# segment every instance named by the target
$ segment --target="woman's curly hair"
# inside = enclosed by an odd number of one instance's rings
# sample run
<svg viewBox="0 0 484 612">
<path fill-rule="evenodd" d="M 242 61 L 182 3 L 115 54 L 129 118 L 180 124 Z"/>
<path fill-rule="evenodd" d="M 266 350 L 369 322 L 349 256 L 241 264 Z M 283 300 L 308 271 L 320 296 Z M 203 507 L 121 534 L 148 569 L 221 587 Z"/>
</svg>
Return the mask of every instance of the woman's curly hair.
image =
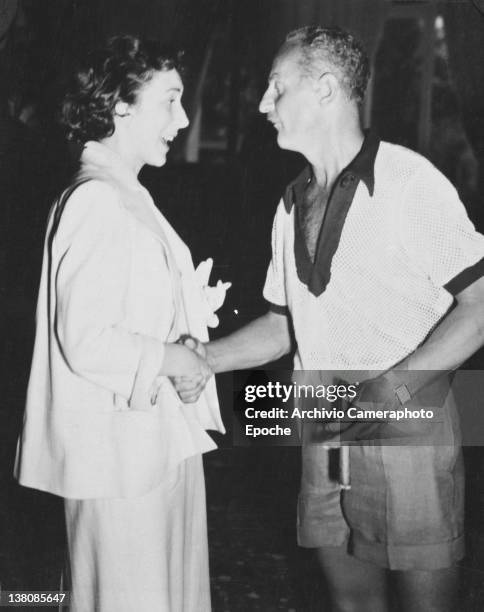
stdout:
<svg viewBox="0 0 484 612">
<path fill-rule="evenodd" d="M 334 72 L 349 98 L 359 103 L 363 101 L 370 75 L 370 63 L 366 52 L 362 44 L 351 34 L 337 27 L 325 28 L 318 26 L 306 26 L 288 33 L 285 43 L 298 46 L 301 52 L 301 67 L 308 75 L 312 75 L 320 68 L 329 65 Z"/>
<path fill-rule="evenodd" d="M 122 35 L 110 38 L 104 47 L 89 54 L 85 63 L 75 74 L 62 102 L 59 119 L 67 134 L 68 139 L 83 143 L 89 140 L 98 140 L 111 135 L 114 131 L 114 116 L 116 103 L 120 101 L 130 104 L 136 103 L 138 93 L 141 87 L 150 80 L 155 72 L 175 69 L 182 73 L 182 53 L 153 41 L 143 41 L 131 35 Z"/>
</svg>

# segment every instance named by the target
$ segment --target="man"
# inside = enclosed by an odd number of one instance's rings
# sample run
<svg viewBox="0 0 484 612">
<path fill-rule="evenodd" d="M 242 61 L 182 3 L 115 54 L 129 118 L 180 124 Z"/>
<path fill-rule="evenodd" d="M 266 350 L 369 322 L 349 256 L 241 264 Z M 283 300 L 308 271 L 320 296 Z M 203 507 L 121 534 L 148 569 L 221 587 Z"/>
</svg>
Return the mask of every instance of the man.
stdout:
<svg viewBox="0 0 484 612">
<path fill-rule="evenodd" d="M 426 160 L 416 153 L 363 134 L 358 113 L 369 76 L 368 61 L 361 46 L 352 36 L 338 29 L 307 27 L 290 33 L 275 59 L 259 109 L 275 127 L 279 146 L 303 154 L 310 164 L 287 189 L 275 215 L 272 238 L 272 256 L 263 293 L 271 305 L 268 313 L 227 337 L 197 348 L 205 354 L 214 372 L 253 367 L 276 359 L 291 350 L 291 324 L 296 339 L 295 370 L 364 370 L 382 374 L 365 388 L 377 387 L 380 400 L 397 406 L 407 402 L 427 383 L 425 371 L 454 370 L 484 343 L 484 237 L 475 232 L 451 184 Z M 298 509 L 298 539 L 301 546 L 314 547 L 328 583 L 335 611 L 384 612 L 390 609 L 388 584 L 391 571 L 395 596 L 403 612 L 453 611 L 457 580 L 454 565 L 463 555 L 463 476 L 454 409 L 447 398 L 442 414 L 451 440 L 446 445 L 389 446 L 380 440 L 370 445 L 350 446 L 352 489 L 345 492 L 329 478 L 328 450 L 319 444 L 303 445 L 303 474 Z M 188 401 L 198 394 L 197 386 L 179 379 L 178 393 Z M 422 371 L 418 385 L 406 370 Z M 359 437 L 379 437 L 370 427 Z"/>
</svg>

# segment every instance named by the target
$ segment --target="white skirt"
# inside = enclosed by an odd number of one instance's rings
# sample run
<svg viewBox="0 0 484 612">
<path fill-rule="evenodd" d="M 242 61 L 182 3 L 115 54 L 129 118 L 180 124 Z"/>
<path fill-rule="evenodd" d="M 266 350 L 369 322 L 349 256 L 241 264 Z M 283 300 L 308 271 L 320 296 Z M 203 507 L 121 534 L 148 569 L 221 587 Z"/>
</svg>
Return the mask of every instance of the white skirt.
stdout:
<svg viewBox="0 0 484 612">
<path fill-rule="evenodd" d="M 183 462 L 169 473 L 156 489 L 141 498 L 119 499 L 65 500 L 65 508 L 71 579 L 71 612 L 207 612 L 211 610 L 209 577 L 204 475 L 201 455 L 197 455 Z"/>
</svg>

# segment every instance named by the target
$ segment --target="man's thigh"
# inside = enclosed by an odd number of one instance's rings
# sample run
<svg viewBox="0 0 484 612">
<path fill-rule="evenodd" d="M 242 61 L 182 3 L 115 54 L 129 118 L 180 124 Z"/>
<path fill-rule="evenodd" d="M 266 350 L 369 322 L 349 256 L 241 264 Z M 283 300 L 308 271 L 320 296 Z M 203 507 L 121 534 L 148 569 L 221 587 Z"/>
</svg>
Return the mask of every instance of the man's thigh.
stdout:
<svg viewBox="0 0 484 612">
<path fill-rule="evenodd" d="M 316 555 L 324 577 L 331 600 L 331 612 L 390 612 L 392 608 L 388 599 L 388 571 L 376 566 L 359 560 L 348 554 L 346 546 L 334 547 L 323 547 L 316 549 Z"/>
<path fill-rule="evenodd" d="M 392 586 L 399 603 L 400 612 L 454 612 L 458 609 L 457 598 L 459 579 L 459 568 L 454 567 L 430 571 L 419 570 L 401 571 L 392 572 Z"/>
<path fill-rule="evenodd" d="M 317 558 L 323 573 L 331 600 L 331 612 L 405 612 L 456 612 L 456 605 L 459 577 L 459 568 L 450 568 L 429 571 L 425 570 L 389 571 L 367 562 L 361 561 L 348 553 L 345 546 L 339 547 L 322 547 L 316 550 Z"/>
</svg>

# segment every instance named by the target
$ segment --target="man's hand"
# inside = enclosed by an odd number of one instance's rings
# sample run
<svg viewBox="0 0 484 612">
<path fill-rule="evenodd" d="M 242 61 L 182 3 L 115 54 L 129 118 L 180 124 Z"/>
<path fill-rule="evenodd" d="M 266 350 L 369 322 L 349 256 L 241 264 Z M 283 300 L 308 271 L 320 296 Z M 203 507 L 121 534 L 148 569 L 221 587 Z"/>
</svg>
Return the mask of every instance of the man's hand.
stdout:
<svg viewBox="0 0 484 612">
<path fill-rule="evenodd" d="M 183 403 L 195 403 L 203 391 L 209 378 L 213 375 L 212 371 L 206 361 L 207 352 L 204 345 L 199 340 L 188 335 L 184 335 L 177 341 L 196 353 L 203 364 L 203 367 L 200 374 L 195 376 L 176 376 L 171 379 L 175 389 Z"/>
<path fill-rule="evenodd" d="M 389 419 L 384 417 L 384 412 L 405 410 L 396 394 L 396 389 L 401 381 L 390 371 L 373 379 L 367 380 L 360 385 L 358 395 L 350 402 L 345 401 L 337 408 L 348 415 L 348 410 L 352 408 L 352 419 L 348 416 L 337 421 L 314 422 L 305 434 L 308 442 L 318 442 L 328 446 L 338 446 L 342 442 L 362 442 L 376 440 L 387 440 L 390 444 L 392 439 L 399 439 L 411 437 L 415 440 L 428 434 L 433 425 L 432 421 L 424 422 L 420 419 L 414 419 L 406 418 L 398 421 Z M 355 419 L 355 412 L 359 410 L 382 411 L 383 417 L 370 420 Z M 435 407 L 439 406 L 438 393 L 435 398 Z M 408 409 L 412 410 L 411 402 Z M 414 404 L 413 408 L 417 408 Z"/>
</svg>

